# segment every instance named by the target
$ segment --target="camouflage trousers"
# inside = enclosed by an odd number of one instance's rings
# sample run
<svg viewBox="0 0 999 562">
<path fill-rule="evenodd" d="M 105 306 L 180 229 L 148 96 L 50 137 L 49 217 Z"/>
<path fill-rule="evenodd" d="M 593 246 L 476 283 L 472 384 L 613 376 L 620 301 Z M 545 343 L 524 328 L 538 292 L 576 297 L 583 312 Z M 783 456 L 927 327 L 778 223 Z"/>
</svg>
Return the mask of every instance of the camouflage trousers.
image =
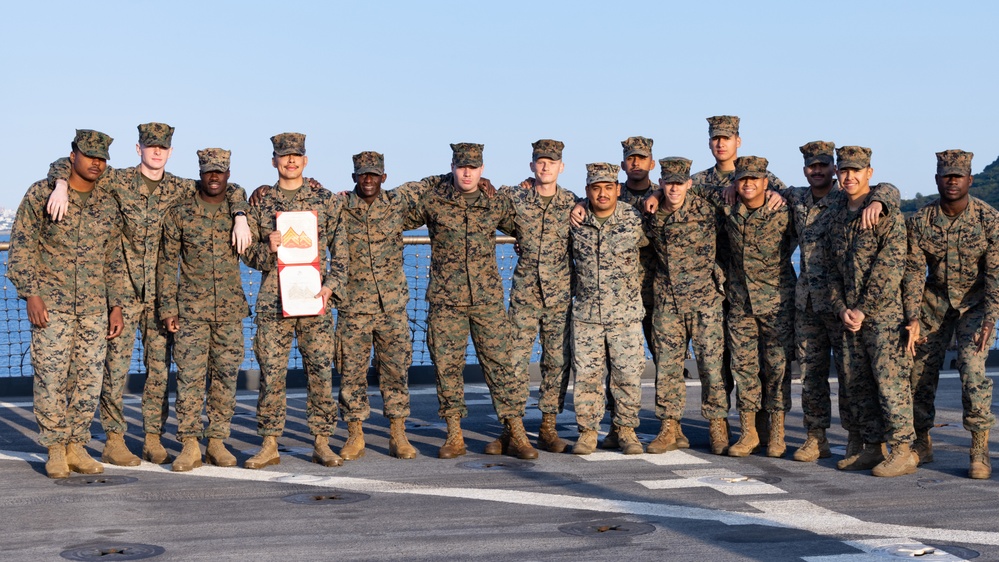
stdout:
<svg viewBox="0 0 999 562">
<path fill-rule="evenodd" d="M 913 423 L 916 431 L 930 430 L 936 417 L 934 404 L 939 377 L 939 372 L 943 365 L 947 347 L 956 332 L 957 350 L 957 364 L 962 384 L 963 426 L 969 431 L 978 432 L 991 428 L 995 422 L 995 417 L 991 410 L 993 383 L 986 375 L 985 366 L 988 350 L 978 353 L 975 339 L 984 319 L 984 305 L 980 304 L 961 314 L 957 309 L 935 310 L 923 307 L 921 315 L 921 335 L 926 337 L 927 341 L 917 347 L 910 379 L 913 396 Z"/>
<path fill-rule="evenodd" d="M 844 372 L 843 381 L 846 386 L 851 420 L 861 429 L 865 442 L 911 443 L 914 439 L 912 397 L 909 375 L 911 367 L 910 358 L 905 349 L 905 331 L 899 322 L 880 322 L 866 317 L 859 332 L 843 331 Z"/>
<path fill-rule="evenodd" d="M 577 424 L 580 429 L 597 430 L 605 412 L 605 378 L 609 378 L 609 389 L 614 398 L 613 422 L 619 426 L 635 428 L 639 427 L 639 414 L 641 403 L 641 377 L 645 364 L 645 356 L 642 344 L 642 328 L 640 323 L 608 325 L 584 322 L 573 319 L 573 365 L 575 376 L 573 395 Z M 609 363 L 610 367 L 609 376 L 606 367 Z"/>
<path fill-rule="evenodd" d="M 510 350 L 511 328 L 502 303 L 465 306 L 454 306 L 431 303 L 428 314 L 427 346 L 436 370 L 439 405 L 439 415 L 443 418 L 454 416 L 467 417 L 468 411 L 465 403 L 463 372 L 468 339 L 470 334 L 485 379 L 489 389 L 495 410 L 499 419 L 520 418 L 526 414 L 526 404 L 529 393 L 529 380 L 519 380 L 514 371 Z"/>
<path fill-rule="evenodd" d="M 740 412 L 745 411 L 787 412 L 791 409 L 789 364 L 794 353 L 793 306 L 783 306 L 776 313 L 764 315 L 747 315 L 733 309 L 729 316 L 729 334 L 732 363 L 731 367 L 737 390 L 737 408 Z"/>
<path fill-rule="evenodd" d="M 396 312 L 373 314 L 361 314 L 339 313 L 337 321 L 335 336 L 335 365 L 341 376 L 339 399 L 343 419 L 347 421 L 364 421 L 370 416 L 370 408 L 367 392 L 367 376 L 371 361 L 372 345 L 377 358 L 378 383 L 383 402 L 383 414 L 389 418 L 407 418 L 410 414 L 410 399 L 408 387 L 408 372 L 412 362 L 412 342 L 407 313 L 404 309 Z"/>
<path fill-rule="evenodd" d="M 223 322 L 199 322 L 179 318 L 180 329 L 174 335 L 175 346 L 174 357 L 177 367 L 177 396 L 175 407 L 178 424 L 176 435 L 179 440 L 187 437 L 225 439 L 230 436 L 230 425 L 236 403 L 236 387 L 238 371 L 244 355 L 243 321 Z M 209 422 L 207 431 L 203 431 L 202 414 L 205 405 Z"/>
<path fill-rule="evenodd" d="M 32 327 L 30 348 L 33 371 L 33 409 L 39 428 L 39 443 L 45 447 L 61 444 L 89 442 L 91 438 L 90 427 L 98 403 L 107 339 L 108 318 L 104 314 L 82 316 L 50 310 L 46 328 Z"/>
<path fill-rule="evenodd" d="M 134 302 L 122 308 L 124 327 L 122 335 L 108 342 L 106 365 L 100 399 L 100 411 L 102 424 L 105 432 L 124 433 L 127 428 L 123 408 L 123 395 L 129 372 L 137 330 L 142 342 L 144 364 L 147 372 L 142 399 L 143 428 L 145 433 L 162 434 L 169 412 L 168 393 L 167 389 L 172 343 L 172 336 L 157 318 L 154 304 Z"/>
<path fill-rule="evenodd" d="M 529 364 L 535 340 L 540 337 L 542 352 L 540 364 L 541 378 L 538 403 L 539 410 L 545 413 L 556 414 L 563 411 L 565 398 L 568 387 L 571 362 L 571 345 L 569 333 L 569 321 L 571 314 L 571 303 L 567 302 L 560 306 L 540 307 L 519 303 L 511 299 L 508 315 L 512 325 L 513 335 L 511 346 L 517 380 L 529 381 Z"/>
<path fill-rule="evenodd" d="M 254 352 L 261 369 L 261 379 L 256 413 L 259 436 L 280 436 L 285 428 L 287 407 L 286 398 L 288 361 L 293 339 L 296 338 L 307 380 L 306 421 L 312 435 L 330 435 L 334 432 L 337 416 L 337 404 L 332 394 L 333 326 L 330 314 L 326 313 L 318 316 L 295 317 L 258 322 L 254 345 Z"/>
<path fill-rule="evenodd" d="M 828 429 L 831 425 L 831 395 L 829 381 L 831 363 L 830 356 L 834 357 L 839 384 L 838 389 L 838 409 L 842 426 L 849 431 L 859 431 L 860 427 L 855 427 L 850 417 L 847 394 L 843 379 L 842 323 L 833 312 L 815 312 L 809 302 L 807 310 L 795 310 L 796 352 L 802 375 L 801 402 L 806 430 L 819 429 Z"/>
<path fill-rule="evenodd" d="M 717 419 L 726 417 L 728 413 L 728 398 L 722 376 L 722 367 L 724 343 L 722 308 L 720 304 L 701 311 L 683 314 L 677 314 L 662 307 L 656 308 L 654 316 L 654 330 L 658 359 L 656 363 L 656 418 L 661 419 L 681 419 L 684 411 L 686 388 L 683 373 L 688 346 L 692 341 L 701 385 L 701 415 L 707 419 Z"/>
<path fill-rule="evenodd" d="M 654 364 L 658 363 L 658 354 L 656 348 L 656 342 L 654 324 L 654 314 L 655 312 L 654 299 L 650 299 L 643 288 L 643 300 L 644 314 L 641 325 L 645 343 L 649 350 Z M 609 376 L 606 380 L 606 409 L 611 412 L 615 412 L 615 399 L 614 394 L 611 390 L 611 382 Z M 611 369 L 611 365 L 608 357 L 606 368 L 608 373 Z M 644 349 L 642 354 L 644 362 L 645 355 Z"/>
</svg>

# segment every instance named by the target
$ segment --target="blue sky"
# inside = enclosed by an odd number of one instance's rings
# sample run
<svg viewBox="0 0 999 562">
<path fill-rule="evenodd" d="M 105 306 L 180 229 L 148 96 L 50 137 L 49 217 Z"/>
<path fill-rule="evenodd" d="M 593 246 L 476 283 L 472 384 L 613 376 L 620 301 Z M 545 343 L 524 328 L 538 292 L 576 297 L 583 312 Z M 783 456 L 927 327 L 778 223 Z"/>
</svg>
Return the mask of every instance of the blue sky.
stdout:
<svg viewBox="0 0 999 562">
<path fill-rule="evenodd" d="M 197 174 L 196 150 L 215 145 L 233 150 L 232 180 L 248 187 L 275 181 L 269 136 L 286 131 L 306 132 L 310 174 L 335 191 L 350 189 L 351 155 L 366 149 L 385 153 L 389 186 L 448 170 L 451 142 L 485 143 L 485 175 L 498 184 L 518 182 L 529 174 L 530 143 L 541 137 L 565 141 L 563 186 L 581 193 L 586 162 L 621 160 L 620 140 L 635 134 L 655 138 L 654 157 L 687 156 L 697 171 L 713 164 L 707 146 L 706 116 L 731 113 L 742 117 L 742 155 L 766 156 L 772 170 L 788 184 L 803 185 L 799 146 L 814 139 L 872 147 L 874 180 L 894 182 L 906 197 L 934 192 L 935 152 L 950 148 L 972 150 L 976 173 L 999 156 L 995 27 L 999 17 L 998 2 L 640 2 L 377 2 L 18 2 L 5 7 L 0 29 L 0 59 L 5 76 L 0 117 L 0 149 L 8 176 L 0 195 L 0 206 L 15 208 L 28 185 L 45 175 L 49 161 L 68 153 L 75 128 L 96 128 L 113 136 L 112 166 L 136 165 L 137 123 L 164 121 L 177 128 L 169 171 L 190 178 Z"/>
</svg>

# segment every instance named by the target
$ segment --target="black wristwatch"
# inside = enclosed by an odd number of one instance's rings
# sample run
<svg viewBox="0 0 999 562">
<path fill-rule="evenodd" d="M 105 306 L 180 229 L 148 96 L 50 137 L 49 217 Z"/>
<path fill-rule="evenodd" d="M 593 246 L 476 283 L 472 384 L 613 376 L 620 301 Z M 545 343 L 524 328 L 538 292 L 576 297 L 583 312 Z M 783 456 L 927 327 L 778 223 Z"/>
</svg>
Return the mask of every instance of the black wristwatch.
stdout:
<svg viewBox="0 0 999 562">
<path fill-rule="evenodd" d="M 233 217 L 237 217 L 241 216 L 244 217 L 246 216 L 246 212 L 244 211 L 238 211 L 234 213 L 233 212 Z"/>
</svg>

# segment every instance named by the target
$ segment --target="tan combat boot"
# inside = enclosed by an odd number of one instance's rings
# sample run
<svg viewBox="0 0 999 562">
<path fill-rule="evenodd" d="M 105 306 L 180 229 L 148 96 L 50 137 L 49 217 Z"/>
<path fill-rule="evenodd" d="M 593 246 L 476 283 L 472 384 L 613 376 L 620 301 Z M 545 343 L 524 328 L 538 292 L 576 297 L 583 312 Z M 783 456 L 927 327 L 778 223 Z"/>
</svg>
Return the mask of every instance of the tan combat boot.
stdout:
<svg viewBox="0 0 999 562">
<path fill-rule="evenodd" d="M 129 451 L 125 443 L 122 433 L 116 432 L 108 432 L 103 452 L 101 458 L 103 462 L 119 466 L 137 466 L 141 464 L 141 459 Z"/>
<path fill-rule="evenodd" d="M 172 463 L 171 471 L 176 472 L 185 472 L 202 466 L 202 454 L 198 439 L 194 437 L 186 437 L 182 440 L 183 447 L 181 452 Z"/>
<path fill-rule="evenodd" d="M 343 465 L 343 459 L 329 448 L 329 435 L 314 435 L 314 449 L 312 457 L 312 462 L 319 464 L 326 467 L 337 467 Z"/>
<path fill-rule="evenodd" d="M 237 463 L 237 458 L 228 451 L 222 439 L 214 438 L 210 438 L 205 455 L 205 459 L 208 464 L 220 467 L 234 467 Z"/>
<path fill-rule="evenodd" d="M 989 479 L 991 475 L 991 467 L 988 446 L 989 435 L 990 429 L 972 433 L 972 446 L 970 452 L 970 460 L 969 477 L 973 479 Z"/>
<path fill-rule="evenodd" d="M 709 419 L 709 437 L 711 452 L 717 455 L 724 455 L 728 452 L 730 438 L 729 433 L 728 420 L 725 418 Z"/>
<path fill-rule="evenodd" d="M 837 468 L 845 471 L 870 470 L 885 461 L 885 443 L 867 443 L 865 442 L 860 452 L 852 456 L 843 459 L 837 463 Z"/>
<path fill-rule="evenodd" d="M 144 459 L 155 464 L 163 464 L 171 462 L 172 458 L 161 443 L 161 438 L 159 434 L 146 433 L 143 448 L 142 455 Z"/>
<path fill-rule="evenodd" d="M 690 443 L 688 438 L 683 434 L 680 420 L 676 420 L 674 425 L 675 433 L 675 438 L 678 449 L 686 449 L 690 448 Z"/>
<path fill-rule="evenodd" d="M 908 443 L 894 443 L 891 447 L 889 456 L 882 462 L 873 468 L 872 475 L 879 477 L 895 477 L 914 473 L 917 469 L 918 463 L 918 457 Z"/>
<path fill-rule="evenodd" d="M 764 446 L 766 446 L 769 442 L 770 435 L 769 428 L 769 416 L 767 412 L 761 409 L 760 411 L 755 413 L 755 428 L 759 442 L 752 452 L 754 453 L 762 451 Z"/>
<path fill-rule="evenodd" d="M 675 426 L 679 425 L 678 421 L 673 419 L 665 419 L 661 421 L 661 427 L 659 432 L 655 439 L 648 445 L 647 452 L 651 454 L 659 454 L 679 449 L 676 439 L 676 433 Z"/>
<path fill-rule="evenodd" d="M 573 448 L 572 453 L 576 455 L 587 455 L 595 452 L 597 445 L 597 433 L 595 430 L 581 429 L 577 440 Z"/>
<path fill-rule="evenodd" d="M 260 469 L 268 466 L 280 464 L 280 459 L 276 436 L 269 435 L 264 437 L 260 451 L 244 462 L 244 468 L 251 469 Z"/>
<path fill-rule="evenodd" d="M 600 443 L 599 447 L 602 449 L 611 449 L 609 450 L 619 449 L 620 446 L 618 432 L 620 428 L 616 424 L 612 423 L 608 432 L 604 439 Z"/>
<path fill-rule="evenodd" d="M 806 440 L 800 448 L 793 454 L 793 460 L 801 462 L 814 462 L 821 458 L 827 458 L 831 456 L 830 446 L 824 428 L 816 428 L 808 431 Z"/>
<path fill-rule="evenodd" d="M 563 453 L 569 446 L 568 442 L 560 438 L 557 432 L 556 423 L 556 413 L 543 413 L 538 439 L 538 447 L 552 453 Z"/>
<path fill-rule="evenodd" d="M 510 441 L 510 434 L 509 427 L 504 423 L 502 433 L 495 439 L 487 444 L 484 450 L 484 454 L 491 455 L 501 455 L 506 453 L 508 449 Z"/>
<path fill-rule="evenodd" d="M 48 447 L 48 458 L 45 464 L 46 475 L 50 478 L 57 479 L 68 478 L 70 474 L 70 470 L 67 463 L 66 456 L 66 444 L 59 444 Z"/>
<path fill-rule="evenodd" d="M 773 458 L 782 458 L 786 451 L 785 435 L 784 431 L 785 413 L 781 411 L 770 413 L 769 431 L 770 430 L 767 448 L 767 456 Z"/>
<path fill-rule="evenodd" d="M 341 449 L 339 456 L 346 461 L 356 460 L 364 456 L 365 452 L 365 443 L 363 434 L 362 421 L 348 421 L 348 437 L 344 445 Z"/>
<path fill-rule="evenodd" d="M 442 459 L 452 459 L 466 454 L 466 448 L 460 423 L 460 417 L 456 415 L 446 418 L 447 426 L 447 437 L 445 442 L 439 450 L 438 457 Z"/>
<path fill-rule="evenodd" d="M 390 418 L 390 427 L 389 452 L 391 456 L 401 459 L 412 459 L 417 457 L 417 451 L 409 442 L 405 432 L 405 418 Z"/>
<path fill-rule="evenodd" d="M 530 443 L 524 427 L 522 418 L 518 417 L 513 417 L 505 419 L 504 422 L 510 435 L 507 453 L 511 456 L 525 460 L 538 459 L 538 452 Z"/>
<path fill-rule="evenodd" d="M 728 448 L 728 455 L 735 457 L 745 457 L 753 452 L 760 442 L 760 438 L 757 432 L 756 412 L 750 411 L 739 411 L 740 418 L 741 434 L 739 440 Z"/>
<path fill-rule="evenodd" d="M 916 431 L 916 438 L 912 448 L 913 452 L 918 456 L 919 461 L 919 465 L 930 463 L 934 460 L 933 456 L 932 441 L 929 428 L 926 430 L 920 430 Z"/>
<path fill-rule="evenodd" d="M 103 466 L 88 455 L 82 443 L 70 443 L 66 449 L 66 461 L 69 469 L 80 474 L 100 474 L 104 471 Z"/>
<path fill-rule="evenodd" d="M 618 429 L 618 437 L 621 451 L 626 455 L 636 455 L 644 453 L 644 449 L 635 432 L 634 428 L 619 426 Z"/>
</svg>

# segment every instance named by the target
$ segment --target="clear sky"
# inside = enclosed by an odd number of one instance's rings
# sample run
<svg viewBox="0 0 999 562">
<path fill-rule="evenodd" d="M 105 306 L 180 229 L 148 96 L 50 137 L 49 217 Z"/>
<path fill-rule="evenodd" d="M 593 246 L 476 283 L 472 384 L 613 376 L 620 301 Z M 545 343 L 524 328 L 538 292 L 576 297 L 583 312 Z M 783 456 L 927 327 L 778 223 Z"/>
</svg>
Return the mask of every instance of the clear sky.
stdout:
<svg viewBox="0 0 999 562">
<path fill-rule="evenodd" d="M 0 194 L 0 206 L 16 207 L 27 186 L 46 174 L 48 162 L 68 153 L 75 128 L 95 128 L 114 136 L 111 165 L 135 166 L 136 124 L 159 120 L 177 127 L 169 171 L 189 178 L 197 174 L 196 149 L 217 146 L 233 150 L 232 180 L 248 187 L 275 181 L 269 136 L 286 131 L 306 132 L 309 163 L 306 173 L 335 191 L 350 189 L 351 155 L 366 149 L 385 153 L 389 186 L 449 170 L 451 142 L 485 143 L 485 175 L 498 185 L 517 182 L 529 174 L 530 143 L 541 137 L 565 141 L 563 186 L 581 193 L 587 162 L 621 160 L 620 141 L 635 134 L 655 138 L 654 157 L 683 156 L 694 159 L 694 171 L 714 165 L 707 146 L 707 115 L 741 115 L 742 155 L 763 155 L 786 184 L 803 185 L 799 146 L 814 139 L 872 147 L 874 180 L 894 182 L 906 197 L 934 192 L 935 152 L 953 147 L 974 151 L 974 173 L 999 157 L 996 32 L 999 1 L 679 2 L 497 1 L 343 2 L 172 1 L 14 2 L 5 6 L 0 28 L 0 58 L 3 74 L 0 150 L 7 178 Z"/>
</svg>

